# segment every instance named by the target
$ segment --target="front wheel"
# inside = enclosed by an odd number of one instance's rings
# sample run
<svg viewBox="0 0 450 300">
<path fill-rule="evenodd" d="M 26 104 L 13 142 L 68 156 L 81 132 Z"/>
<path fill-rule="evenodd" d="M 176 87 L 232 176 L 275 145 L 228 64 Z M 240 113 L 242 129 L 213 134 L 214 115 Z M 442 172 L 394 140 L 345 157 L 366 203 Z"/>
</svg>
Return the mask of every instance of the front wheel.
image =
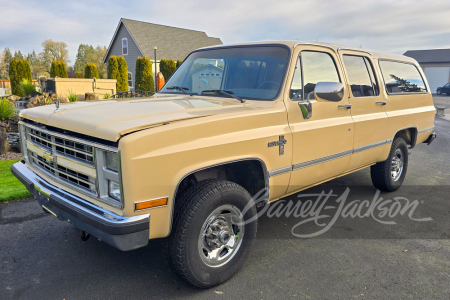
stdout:
<svg viewBox="0 0 450 300">
<path fill-rule="evenodd" d="M 235 274 L 244 263 L 249 254 L 255 238 L 257 226 L 256 217 L 256 207 L 250 203 L 251 197 L 247 191 L 237 184 L 226 181 L 212 179 L 199 182 L 183 194 L 176 202 L 173 230 L 167 240 L 166 257 L 173 270 L 181 277 L 197 287 L 204 288 L 212 287 L 225 281 Z"/>
<path fill-rule="evenodd" d="M 437 90 L 437 95 L 441 95 L 442 93 L 442 91 L 441 90 Z"/>
<path fill-rule="evenodd" d="M 404 139 L 399 137 L 393 141 L 389 155 L 387 160 L 383 161 L 371 166 L 371 177 L 373 185 L 378 189 L 382 191 L 386 191 L 391 192 L 397 190 L 402 184 L 406 175 L 408 164 L 408 152 L 407 145 Z"/>
</svg>

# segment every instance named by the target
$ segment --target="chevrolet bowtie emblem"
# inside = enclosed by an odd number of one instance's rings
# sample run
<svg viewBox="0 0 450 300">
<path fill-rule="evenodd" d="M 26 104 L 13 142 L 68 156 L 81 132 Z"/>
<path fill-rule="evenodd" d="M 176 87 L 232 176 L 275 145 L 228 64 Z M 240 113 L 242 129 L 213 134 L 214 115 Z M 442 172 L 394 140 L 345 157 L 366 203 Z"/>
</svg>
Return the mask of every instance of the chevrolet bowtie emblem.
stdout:
<svg viewBox="0 0 450 300">
<path fill-rule="evenodd" d="M 55 160 L 55 156 L 53 156 L 50 152 L 46 151 L 45 153 L 44 151 L 43 158 L 48 162 L 53 162 Z"/>
<path fill-rule="evenodd" d="M 278 141 L 269 142 L 268 144 L 268 148 L 269 147 L 279 146 L 279 155 L 283 155 L 284 153 L 284 145 L 288 142 L 286 141 L 288 140 L 284 139 L 284 135 L 280 135 Z"/>
</svg>

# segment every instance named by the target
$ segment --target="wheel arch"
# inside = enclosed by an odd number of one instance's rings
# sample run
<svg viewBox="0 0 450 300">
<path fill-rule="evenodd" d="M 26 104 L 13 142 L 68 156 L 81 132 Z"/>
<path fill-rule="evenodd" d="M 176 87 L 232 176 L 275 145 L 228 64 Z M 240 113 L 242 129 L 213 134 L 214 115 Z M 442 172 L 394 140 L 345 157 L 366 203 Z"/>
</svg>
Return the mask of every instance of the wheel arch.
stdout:
<svg viewBox="0 0 450 300">
<path fill-rule="evenodd" d="M 222 179 L 237 183 L 249 192 L 252 197 L 264 188 L 266 192 L 265 191 L 263 201 L 268 204 L 269 188 L 270 190 L 269 181 L 269 173 L 266 164 L 262 159 L 254 157 L 250 158 L 246 158 L 230 160 L 194 169 L 182 176 L 178 182 L 173 193 L 171 213 L 170 214 L 169 236 L 172 230 L 174 212 L 175 212 L 177 201 L 177 197 L 180 197 L 190 186 L 182 187 L 187 180 L 188 182 L 193 175 L 200 179 L 196 183 L 206 179 L 216 178 L 218 177 L 209 177 L 224 169 L 226 173 L 226 178 L 222 177 L 218 179 Z M 256 174 L 257 178 L 246 178 L 251 180 L 246 181 L 241 179 L 247 175 L 252 174 L 253 170 Z M 244 171 L 238 176 L 234 176 L 238 170 L 242 171 L 242 167 Z M 257 183 L 252 188 L 252 181 Z M 196 176 L 200 174 L 204 174 L 204 176 Z"/>
<path fill-rule="evenodd" d="M 409 127 L 408 127 L 400 129 L 396 132 L 392 140 L 388 140 L 391 142 L 393 141 L 398 137 L 402 137 L 408 145 L 409 145 L 410 149 L 414 148 L 417 142 L 418 131 L 417 127 L 413 126 Z"/>
</svg>

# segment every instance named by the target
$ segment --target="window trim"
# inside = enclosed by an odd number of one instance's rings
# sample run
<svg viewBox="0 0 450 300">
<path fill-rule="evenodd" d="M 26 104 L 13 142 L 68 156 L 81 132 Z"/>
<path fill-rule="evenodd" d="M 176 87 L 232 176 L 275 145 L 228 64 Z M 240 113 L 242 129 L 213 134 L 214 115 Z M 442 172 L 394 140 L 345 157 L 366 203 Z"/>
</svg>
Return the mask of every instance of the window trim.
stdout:
<svg viewBox="0 0 450 300">
<path fill-rule="evenodd" d="M 304 86 L 304 80 L 303 61 L 301 54 L 303 52 L 313 52 L 324 53 L 330 56 L 335 66 L 336 71 L 339 79 L 339 82 L 343 84 L 342 81 L 343 81 L 343 77 L 339 72 L 339 70 L 337 66 L 336 61 L 332 55 L 331 54 L 331 53 L 324 51 L 312 50 L 306 49 L 308 50 L 301 50 L 298 55 L 298 56 L 300 59 L 301 72 L 302 88 L 302 99 L 300 100 L 292 99 L 288 98 L 292 101 L 305 101 Z M 290 84 L 289 89 L 292 85 L 293 77 L 292 78 L 291 85 Z M 343 100 L 345 98 L 344 96 Z M 334 102 L 337 103 L 339 102 Z"/>
<path fill-rule="evenodd" d="M 121 43 L 122 49 L 122 55 L 128 55 L 129 51 L 128 52 L 129 48 L 128 50 L 129 47 L 128 46 L 128 42 L 127 38 L 122 38 L 122 45 Z M 126 42 L 126 47 L 123 46 L 123 41 L 125 40 Z M 125 51 L 128 53 L 124 54 L 124 48 L 128 49 Z"/>
<path fill-rule="evenodd" d="M 417 67 L 414 63 L 407 62 L 399 60 L 389 59 L 378 59 L 378 63 L 383 81 L 384 88 L 387 94 L 390 95 L 409 95 L 424 94 L 428 94 L 429 92 L 428 86 L 425 82 L 424 78 L 421 73 Z M 426 90 L 425 92 L 415 92 L 395 93 L 390 93 L 388 92 L 383 72 L 380 63 L 382 61 L 387 61 L 401 63 L 411 65 L 415 67 L 423 82 Z"/>
<path fill-rule="evenodd" d="M 133 82 L 133 77 L 132 72 L 129 71 L 126 73 L 131 75 L 131 81 L 132 85 L 130 87 L 129 83 L 130 79 L 129 81 L 127 77 L 127 81 L 128 85 L 129 88 L 133 88 L 134 87 Z"/>
<path fill-rule="evenodd" d="M 375 69 L 373 64 L 368 56 L 355 54 L 347 54 L 343 53 L 345 54 L 341 54 L 343 66 L 347 76 L 349 89 L 350 90 L 349 94 L 351 94 L 351 97 L 357 99 L 362 99 L 366 98 L 379 97 L 381 94 L 379 86 L 378 79 L 376 75 Z M 351 89 L 351 84 L 350 79 L 348 75 L 347 68 L 344 60 L 344 56 L 353 56 L 362 58 L 372 84 L 372 87 L 374 91 L 374 93 L 376 92 L 374 86 L 373 87 L 374 81 L 373 83 L 372 77 L 368 69 L 368 67 L 365 60 L 363 59 L 366 58 L 369 62 L 371 69 L 372 67 L 372 72 L 375 78 L 375 84 L 378 85 L 378 94 L 376 95 L 370 96 L 356 97 L 353 95 L 353 91 Z"/>
</svg>

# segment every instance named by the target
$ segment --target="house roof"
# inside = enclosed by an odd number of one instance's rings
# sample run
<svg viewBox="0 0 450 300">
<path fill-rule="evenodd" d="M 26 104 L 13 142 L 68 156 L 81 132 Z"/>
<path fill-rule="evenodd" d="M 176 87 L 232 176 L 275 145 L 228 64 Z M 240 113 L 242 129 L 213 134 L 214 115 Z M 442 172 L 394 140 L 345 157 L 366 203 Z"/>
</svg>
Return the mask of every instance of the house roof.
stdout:
<svg viewBox="0 0 450 300">
<path fill-rule="evenodd" d="M 144 22 L 121 18 L 120 22 L 112 39 L 104 60 L 108 57 L 109 51 L 121 24 L 123 24 L 130 34 L 140 50 L 142 54 L 150 58 L 154 58 L 154 47 L 157 47 L 157 60 L 163 58 L 167 59 L 182 60 L 191 52 L 196 49 L 204 47 L 223 44 L 219 38 L 209 37 L 205 32 L 179 28 L 168 26 Z"/>
<path fill-rule="evenodd" d="M 437 63 L 450 62 L 450 49 L 433 49 L 429 50 L 410 50 L 404 53 L 405 56 L 408 56 L 413 58 L 420 63 Z"/>
</svg>

